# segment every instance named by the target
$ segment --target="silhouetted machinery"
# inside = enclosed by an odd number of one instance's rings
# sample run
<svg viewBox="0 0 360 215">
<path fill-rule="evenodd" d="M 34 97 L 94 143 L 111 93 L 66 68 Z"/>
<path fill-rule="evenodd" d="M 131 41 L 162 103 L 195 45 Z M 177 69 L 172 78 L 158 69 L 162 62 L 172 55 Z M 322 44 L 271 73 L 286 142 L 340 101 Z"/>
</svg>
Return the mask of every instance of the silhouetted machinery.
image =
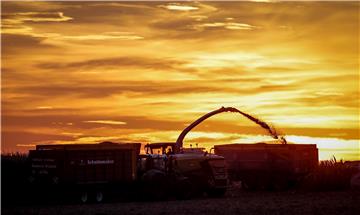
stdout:
<svg viewBox="0 0 360 215">
<path fill-rule="evenodd" d="M 146 154 L 140 154 L 140 143 L 129 143 L 125 144 L 106 142 L 98 144 L 39 145 L 34 150 L 30 150 L 29 155 L 32 170 L 30 180 L 41 187 L 50 186 L 52 190 L 54 186 L 59 191 L 70 191 L 79 196 L 82 202 L 86 202 L 90 198 L 99 202 L 103 200 L 105 193 L 109 192 L 126 193 L 128 188 L 145 193 L 154 198 L 162 198 L 168 195 L 174 195 L 179 198 L 188 198 L 193 195 L 205 192 L 212 196 L 220 196 L 225 193 L 228 181 L 224 157 L 208 153 L 198 148 L 183 148 L 183 139 L 190 130 L 207 118 L 213 115 L 230 110 L 226 108 L 221 108 L 200 118 L 183 130 L 176 142 L 172 143 L 152 143 L 145 146 Z"/>
<path fill-rule="evenodd" d="M 314 170 L 318 164 L 318 151 L 315 144 L 270 144 L 266 143 L 246 144 L 241 144 L 236 144 L 218 145 L 214 146 L 215 153 L 222 156 L 226 159 L 228 175 L 231 181 L 241 181 L 243 188 L 250 190 L 283 190 L 294 186 L 306 176 Z"/>
<path fill-rule="evenodd" d="M 241 181 L 244 188 L 251 190 L 260 189 L 271 189 L 275 190 L 284 189 L 294 185 L 303 178 L 314 170 L 318 164 L 318 150 L 315 144 L 288 144 L 285 138 L 277 133 L 277 131 L 271 126 L 257 118 L 232 107 L 222 107 L 206 114 L 195 121 L 183 130 L 175 143 L 163 143 L 149 144 L 150 154 L 153 154 L 155 148 L 165 153 L 166 148 L 175 153 L 170 159 L 176 159 L 178 163 L 177 170 L 190 179 L 192 184 L 207 189 L 212 187 L 213 193 L 224 194 L 226 182 L 223 174 L 224 164 L 223 159 L 225 158 L 226 163 L 225 167 L 230 181 Z M 206 156 L 201 156 L 203 150 L 197 149 L 198 153 L 189 153 L 189 149 L 183 149 L 183 141 L 188 132 L 208 118 L 224 112 L 231 112 L 240 114 L 267 130 L 271 137 L 279 142 L 275 144 L 266 143 L 244 144 L 235 144 L 215 145 L 214 150 L 215 154 L 209 154 L 205 153 Z M 212 175 L 205 172 L 209 169 L 212 169 Z M 197 163 L 202 165 L 194 165 Z"/>
<path fill-rule="evenodd" d="M 30 181 L 42 188 L 47 187 L 60 192 L 70 192 L 79 197 L 82 202 L 92 199 L 98 202 L 102 201 L 105 194 L 112 193 L 125 195 L 135 190 L 137 194 L 159 199 L 171 195 L 181 198 L 188 198 L 194 195 L 206 192 L 210 196 L 222 196 L 226 191 L 228 184 L 228 172 L 231 179 L 239 179 L 250 188 L 260 177 L 269 180 L 281 180 L 277 178 L 263 177 L 268 175 L 259 173 L 278 172 L 280 177 L 284 174 L 304 171 L 312 166 L 317 158 L 317 149 L 312 146 L 306 147 L 293 144 L 286 144 L 286 140 L 277 134 L 275 130 L 262 121 L 231 107 L 222 107 L 199 118 L 184 129 L 179 136 L 176 142 L 154 143 L 145 145 L 145 154 L 140 154 L 141 143 L 117 143 L 105 142 L 98 144 L 37 145 L 35 150 L 30 150 L 29 155 L 31 166 L 31 174 Z M 188 132 L 205 120 L 210 117 L 223 112 L 236 112 L 241 114 L 253 121 L 268 131 L 272 137 L 284 144 L 265 144 L 231 145 L 215 146 L 215 154 L 211 154 L 200 148 L 183 148 L 183 141 Z M 306 153 L 311 153 L 311 160 L 307 159 Z"/>
</svg>

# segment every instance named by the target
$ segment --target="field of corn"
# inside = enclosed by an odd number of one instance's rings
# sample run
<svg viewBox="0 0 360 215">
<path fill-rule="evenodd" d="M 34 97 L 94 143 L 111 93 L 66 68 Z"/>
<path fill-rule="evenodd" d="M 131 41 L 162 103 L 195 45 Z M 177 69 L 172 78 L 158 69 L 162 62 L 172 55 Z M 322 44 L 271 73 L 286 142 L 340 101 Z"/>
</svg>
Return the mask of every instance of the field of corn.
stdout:
<svg viewBox="0 0 360 215">
<path fill-rule="evenodd" d="M 232 184 L 223 198 L 212 198 L 198 197 L 194 199 L 182 201 L 171 200 L 161 201 L 151 201 L 151 198 L 146 201 L 129 200 L 125 197 L 118 199 L 113 199 L 101 204 L 90 204 L 84 205 L 72 202 L 54 200 L 42 201 L 34 200 L 33 195 L 30 190 L 27 183 L 29 170 L 26 164 L 27 156 L 23 154 L 9 154 L 1 156 L 1 197 L 2 209 L 1 214 L 221 214 L 308 214 L 324 214 L 328 215 L 337 214 L 360 214 L 360 198 L 359 191 L 350 188 L 350 182 L 351 176 L 358 172 L 357 168 L 346 163 L 335 159 L 320 162 L 318 168 L 311 174 L 305 178 L 297 187 L 290 190 L 274 192 L 261 191 L 251 192 L 242 190 L 238 183 Z"/>
</svg>

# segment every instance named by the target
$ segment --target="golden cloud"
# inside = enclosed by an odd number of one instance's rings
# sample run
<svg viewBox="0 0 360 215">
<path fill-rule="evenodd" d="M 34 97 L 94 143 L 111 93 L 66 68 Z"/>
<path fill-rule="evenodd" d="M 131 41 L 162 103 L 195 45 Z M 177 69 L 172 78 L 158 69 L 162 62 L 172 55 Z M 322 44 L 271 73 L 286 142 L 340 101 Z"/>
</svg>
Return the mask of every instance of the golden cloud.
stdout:
<svg viewBox="0 0 360 215">
<path fill-rule="evenodd" d="M 212 23 L 205 23 L 192 26 L 196 29 L 211 28 L 215 28 L 220 27 L 231 30 L 251 30 L 258 29 L 259 27 L 243 23 L 231 22 L 216 22 Z"/>
<path fill-rule="evenodd" d="M 87 120 L 89 121 L 84 121 L 82 122 L 89 123 L 105 124 L 114 125 L 126 125 L 127 123 L 122 121 L 108 120 Z"/>
<path fill-rule="evenodd" d="M 161 5 L 157 7 L 164 8 L 169 10 L 180 11 L 190 11 L 199 10 L 199 8 L 194 6 L 187 5 L 176 3 L 170 3 L 166 5 Z"/>
<path fill-rule="evenodd" d="M 83 35 L 54 35 L 53 34 L 52 39 L 59 40 L 76 40 L 74 41 L 81 40 L 79 41 L 84 40 L 137 40 L 144 39 L 144 37 L 140 36 L 137 35 L 132 32 L 105 32 L 101 34 Z"/>
<path fill-rule="evenodd" d="M 21 24 L 25 22 L 62 22 L 69 21 L 73 19 L 72 17 L 66 16 L 61 12 L 20 12 L 16 13 L 3 13 L 2 16 L 3 22 L 8 25 L 11 24 Z"/>
</svg>

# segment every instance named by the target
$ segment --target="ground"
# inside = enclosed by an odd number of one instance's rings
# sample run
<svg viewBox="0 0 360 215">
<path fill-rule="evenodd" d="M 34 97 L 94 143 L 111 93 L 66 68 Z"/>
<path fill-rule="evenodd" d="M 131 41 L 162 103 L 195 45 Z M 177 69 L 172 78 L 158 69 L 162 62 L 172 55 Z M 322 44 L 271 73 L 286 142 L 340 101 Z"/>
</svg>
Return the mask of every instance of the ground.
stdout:
<svg viewBox="0 0 360 215">
<path fill-rule="evenodd" d="M 356 215 L 360 214 L 360 194 L 352 191 L 324 192 L 311 192 L 297 191 L 275 192 L 260 192 L 230 191 L 222 198 L 207 198 L 203 197 L 190 200 L 184 200 L 180 201 L 176 200 L 160 201 L 153 202 L 149 201 L 146 202 L 142 201 L 134 202 L 114 201 L 98 204 L 71 204 L 69 203 L 44 205 L 39 204 L 28 206 L 10 206 L 2 208 L 2 214 L 66 214 L 83 215 L 92 214 L 96 215 L 109 214 L 123 214 L 144 215 L 159 214 L 163 215 L 194 214 L 237 214 L 241 215 L 256 214 L 280 214 L 301 215 L 305 214 L 328 215 L 337 215 L 341 214 L 352 215 Z"/>
</svg>

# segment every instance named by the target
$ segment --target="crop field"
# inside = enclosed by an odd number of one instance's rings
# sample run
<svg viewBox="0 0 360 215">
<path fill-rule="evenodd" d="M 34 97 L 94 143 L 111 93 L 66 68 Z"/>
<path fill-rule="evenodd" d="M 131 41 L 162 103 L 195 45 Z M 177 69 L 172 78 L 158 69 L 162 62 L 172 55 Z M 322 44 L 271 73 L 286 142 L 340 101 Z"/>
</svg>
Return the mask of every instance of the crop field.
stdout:
<svg viewBox="0 0 360 215">
<path fill-rule="evenodd" d="M 98 204 L 68 204 L 64 203 L 60 204 L 55 203 L 43 205 L 40 204 L 17 206 L 2 207 L 2 214 L 72 214 L 81 215 L 92 214 L 96 215 L 107 214 L 128 214 L 139 215 L 160 214 L 164 215 L 191 214 L 267 214 L 289 214 L 293 215 L 312 214 L 337 215 L 341 214 L 354 215 L 360 214 L 360 198 L 359 194 L 352 191 L 304 192 L 287 191 L 285 192 L 249 192 L 238 190 L 230 190 L 224 198 L 200 198 L 180 201 L 176 200 L 138 202 L 114 201 Z"/>
</svg>

